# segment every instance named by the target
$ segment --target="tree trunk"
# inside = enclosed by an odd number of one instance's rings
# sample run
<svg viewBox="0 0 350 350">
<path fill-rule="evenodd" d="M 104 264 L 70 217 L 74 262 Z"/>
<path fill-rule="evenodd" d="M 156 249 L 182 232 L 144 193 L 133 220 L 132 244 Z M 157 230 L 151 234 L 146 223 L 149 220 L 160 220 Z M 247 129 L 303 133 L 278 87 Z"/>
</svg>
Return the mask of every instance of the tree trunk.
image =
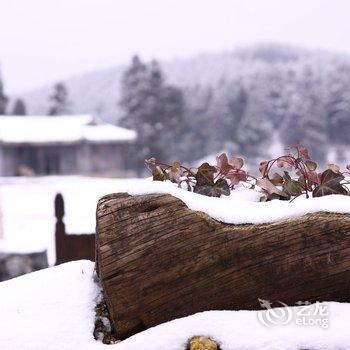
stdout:
<svg viewBox="0 0 350 350">
<path fill-rule="evenodd" d="M 163 194 L 135 196 L 124 194 L 113 194 L 104 197 L 99 201 L 97 209 L 97 270 L 101 279 L 112 321 L 119 337 L 124 338 L 145 329 L 176 318 L 207 310 L 260 309 L 258 298 L 279 301 L 292 305 L 299 301 L 350 301 L 350 215 L 319 213 L 306 215 L 296 219 L 276 223 L 257 225 L 233 225 L 221 223 L 200 212 L 192 211 L 180 200 L 170 195 Z"/>
</svg>

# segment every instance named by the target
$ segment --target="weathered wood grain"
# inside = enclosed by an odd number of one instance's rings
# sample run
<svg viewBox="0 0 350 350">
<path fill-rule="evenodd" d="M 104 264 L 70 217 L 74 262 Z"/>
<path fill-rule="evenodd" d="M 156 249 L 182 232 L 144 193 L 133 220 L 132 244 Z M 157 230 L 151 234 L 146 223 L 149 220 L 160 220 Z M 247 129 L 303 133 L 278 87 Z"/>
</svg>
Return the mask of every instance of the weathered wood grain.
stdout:
<svg viewBox="0 0 350 350">
<path fill-rule="evenodd" d="M 189 210 L 182 201 L 170 195 L 155 195 L 131 196 L 119 193 L 106 196 L 99 201 L 97 209 L 97 252 L 96 265 L 106 296 L 112 321 L 120 338 L 124 338 L 147 328 L 169 320 L 206 310 L 259 309 L 258 298 L 274 301 L 280 300 L 291 305 L 298 301 L 319 301 L 323 300 L 350 301 L 350 215 L 324 213 L 310 214 L 297 219 L 262 225 L 230 225 L 221 223 L 202 213 Z"/>
</svg>

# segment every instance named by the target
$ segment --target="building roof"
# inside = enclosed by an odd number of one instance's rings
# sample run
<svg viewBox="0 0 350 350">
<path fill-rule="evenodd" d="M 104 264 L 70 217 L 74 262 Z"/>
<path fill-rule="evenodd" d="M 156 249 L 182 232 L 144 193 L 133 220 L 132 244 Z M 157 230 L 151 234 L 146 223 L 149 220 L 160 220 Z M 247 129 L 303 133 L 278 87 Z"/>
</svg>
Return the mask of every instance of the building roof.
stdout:
<svg viewBox="0 0 350 350">
<path fill-rule="evenodd" d="M 137 135 L 135 131 L 105 123 L 100 120 L 89 115 L 69 116 L 0 116 L 0 142 L 11 144 L 34 144 L 38 145 L 51 144 L 73 144 L 85 141 L 92 143 L 127 142 L 135 141 Z"/>
</svg>

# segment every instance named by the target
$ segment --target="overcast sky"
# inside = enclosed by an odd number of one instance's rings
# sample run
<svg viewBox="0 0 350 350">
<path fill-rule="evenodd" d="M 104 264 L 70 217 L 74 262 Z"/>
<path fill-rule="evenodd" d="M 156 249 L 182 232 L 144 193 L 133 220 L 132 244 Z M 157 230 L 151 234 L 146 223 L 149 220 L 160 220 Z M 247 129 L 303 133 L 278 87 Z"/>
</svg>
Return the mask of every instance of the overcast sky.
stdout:
<svg viewBox="0 0 350 350">
<path fill-rule="evenodd" d="M 37 87 L 78 73 L 128 62 L 133 53 L 138 53 L 145 59 L 153 57 L 164 59 L 189 56 L 206 51 L 216 51 L 259 42 L 273 41 L 290 43 L 313 48 L 323 48 L 350 53 L 350 0 L 0 0 L 0 56 L 1 68 L 7 92 L 17 92 Z"/>
</svg>

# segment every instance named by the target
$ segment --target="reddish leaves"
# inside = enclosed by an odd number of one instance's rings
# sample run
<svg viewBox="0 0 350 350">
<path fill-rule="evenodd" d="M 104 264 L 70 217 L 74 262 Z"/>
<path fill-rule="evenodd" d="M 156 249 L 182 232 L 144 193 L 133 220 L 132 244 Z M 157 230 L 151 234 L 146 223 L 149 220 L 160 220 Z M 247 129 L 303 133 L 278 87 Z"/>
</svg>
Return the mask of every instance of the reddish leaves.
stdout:
<svg viewBox="0 0 350 350">
<path fill-rule="evenodd" d="M 183 174 L 180 163 L 178 162 L 174 162 L 170 168 L 168 172 L 169 180 L 173 182 L 180 183 L 181 179 L 181 178 Z"/>
<path fill-rule="evenodd" d="M 283 156 L 278 158 L 277 158 L 276 162 L 278 167 L 283 168 L 287 170 L 292 170 L 295 165 L 295 160 L 293 157 L 287 156 Z"/>
<path fill-rule="evenodd" d="M 343 179 L 344 181 L 344 176 L 340 173 L 339 172 L 335 172 L 330 169 L 328 169 L 322 173 L 321 178 L 320 184 L 313 190 L 313 197 L 319 197 L 334 194 L 338 194 L 347 195 L 350 193 L 349 192 L 342 183 Z"/>
<path fill-rule="evenodd" d="M 279 197 L 286 197 L 286 195 L 279 189 L 267 178 L 261 178 L 263 179 L 259 179 L 256 181 L 256 185 L 263 189 L 272 200 L 273 197 L 273 199 L 277 198 L 276 195 Z"/>
<path fill-rule="evenodd" d="M 230 188 L 226 180 L 222 178 L 219 178 L 215 183 L 211 184 L 204 184 L 200 185 L 196 184 L 194 188 L 194 192 L 200 194 L 212 197 L 221 197 L 221 195 L 226 195 L 227 197 L 230 193 Z"/>
<path fill-rule="evenodd" d="M 217 165 L 214 166 L 204 163 L 198 167 L 197 171 L 192 171 L 183 166 L 179 162 L 175 162 L 171 165 L 160 163 L 153 157 L 145 161 L 146 165 L 152 173 L 154 181 L 164 181 L 168 180 L 178 184 L 186 183 L 188 190 L 201 194 L 214 197 L 219 197 L 223 195 L 229 195 L 232 189 L 241 182 L 247 181 L 248 175 L 242 168 L 244 164 L 243 159 L 236 157 L 229 159 L 225 153 L 224 153 L 217 157 Z"/>
<path fill-rule="evenodd" d="M 225 152 L 221 154 L 221 155 L 217 157 L 217 169 L 220 176 L 226 178 L 231 186 L 236 186 L 239 182 L 243 182 L 247 181 L 248 174 L 242 169 L 244 162 L 243 158 L 238 157 L 234 157 L 229 160 Z"/>
<path fill-rule="evenodd" d="M 299 155 L 301 158 L 310 159 L 308 150 L 304 147 L 301 147 L 297 145 L 293 148 L 297 148 L 299 151 Z"/>
<path fill-rule="evenodd" d="M 233 158 L 229 161 L 228 156 L 224 153 L 217 157 L 217 166 L 212 166 L 207 163 L 203 163 L 199 168 L 195 176 L 196 184 L 194 188 L 194 192 L 214 197 L 221 197 L 221 195 L 229 195 L 232 187 L 236 185 L 241 181 L 246 181 L 247 177 L 246 172 L 241 170 L 244 162 L 242 158 Z"/>
<path fill-rule="evenodd" d="M 229 162 L 229 160 L 226 153 L 222 153 L 221 155 L 217 157 L 217 168 L 222 174 L 226 174 L 233 171 L 240 171 L 244 164 L 244 160 L 243 159 L 238 157 L 233 157 Z"/>
<path fill-rule="evenodd" d="M 317 163 L 313 161 L 308 159 L 309 160 L 305 160 L 305 164 L 308 170 L 311 171 L 315 171 L 317 167 Z"/>
<path fill-rule="evenodd" d="M 264 177 L 268 171 L 269 162 L 267 161 L 262 161 L 259 166 L 259 170 Z"/>
<path fill-rule="evenodd" d="M 196 176 L 195 175 L 196 180 L 196 184 L 194 188 L 194 192 L 208 196 L 215 197 L 219 197 L 222 195 L 230 195 L 230 189 L 226 180 L 222 178 L 215 181 L 214 176 L 217 167 L 211 166 L 207 163 L 203 163 L 198 169 Z M 226 162 L 222 164 L 226 167 Z"/>
<path fill-rule="evenodd" d="M 292 149 L 295 153 L 289 153 L 268 161 L 262 162 L 259 168 L 264 178 L 269 179 L 273 185 L 277 186 L 282 191 L 282 195 L 280 194 L 281 199 L 289 199 L 304 194 L 308 197 L 308 192 L 313 190 L 314 186 L 319 184 L 319 180 L 318 175 L 315 171 L 317 167 L 317 163 L 310 158 L 308 150 L 303 147 L 296 146 Z M 276 190 L 272 191 L 265 188 L 264 190 L 267 200 L 276 199 Z M 284 175 L 274 173 L 271 177 L 270 172 L 274 165 L 278 168 L 282 168 L 284 171 Z M 290 176 L 290 172 L 294 172 L 294 177 Z"/>
<path fill-rule="evenodd" d="M 216 170 L 217 169 L 213 166 L 211 166 L 207 163 L 204 163 L 198 168 L 196 176 L 196 185 L 202 186 L 203 185 L 214 185 L 214 174 Z"/>
<path fill-rule="evenodd" d="M 226 173 L 230 171 L 232 169 L 232 165 L 229 164 L 228 158 L 226 154 L 227 153 L 223 153 L 217 157 L 217 167 L 222 173 Z"/>
<path fill-rule="evenodd" d="M 181 187 L 184 182 L 188 190 L 208 196 L 217 197 L 230 194 L 231 190 L 241 182 L 249 183 L 252 187 L 259 186 L 266 196 L 266 200 L 279 199 L 289 199 L 297 197 L 303 194 L 307 197 L 312 193 L 313 197 L 318 197 L 333 194 L 349 195 L 349 191 L 345 186 L 345 173 L 341 173 L 339 166 L 332 164 L 328 164 L 328 169 L 320 173 L 316 173 L 317 163 L 310 158 L 308 150 L 304 147 L 296 146 L 292 148 L 293 153 L 289 153 L 268 161 L 264 161 L 260 163 L 259 170 L 262 174 L 262 178 L 256 179 L 243 170 L 244 160 L 238 157 L 228 158 L 227 154 L 223 153 L 218 156 L 216 167 L 205 162 L 195 170 L 191 170 L 183 166 L 179 162 L 175 162 L 171 165 L 160 163 L 153 157 L 145 161 L 152 174 L 155 181 L 170 181 L 176 183 Z M 273 167 L 278 170 L 271 175 Z M 279 174 L 278 169 L 282 169 L 283 173 Z M 348 165 L 346 170 L 350 171 L 350 165 Z"/>
</svg>

